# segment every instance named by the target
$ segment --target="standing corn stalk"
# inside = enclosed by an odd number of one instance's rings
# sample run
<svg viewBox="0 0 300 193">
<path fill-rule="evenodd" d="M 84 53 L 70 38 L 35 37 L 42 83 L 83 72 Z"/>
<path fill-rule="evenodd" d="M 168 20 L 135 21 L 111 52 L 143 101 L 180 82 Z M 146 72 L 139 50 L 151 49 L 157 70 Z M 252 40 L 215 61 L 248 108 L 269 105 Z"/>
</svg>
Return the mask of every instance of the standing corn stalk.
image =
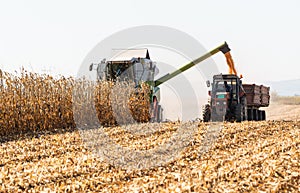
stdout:
<svg viewBox="0 0 300 193">
<path fill-rule="evenodd" d="M 22 70 L 19 77 L 0 70 L 0 135 L 5 135 L 15 133 L 22 133 L 30 131 L 32 132 L 45 130 L 50 131 L 67 128 L 74 128 L 76 123 L 78 127 L 87 124 L 94 126 L 108 126 L 138 122 L 148 122 L 150 119 L 150 88 L 146 83 L 142 83 L 140 87 L 136 88 L 129 82 L 116 82 L 108 81 L 92 82 L 84 79 L 75 81 L 73 78 L 67 78 L 63 77 L 55 78 L 49 75 L 32 73 Z"/>
</svg>

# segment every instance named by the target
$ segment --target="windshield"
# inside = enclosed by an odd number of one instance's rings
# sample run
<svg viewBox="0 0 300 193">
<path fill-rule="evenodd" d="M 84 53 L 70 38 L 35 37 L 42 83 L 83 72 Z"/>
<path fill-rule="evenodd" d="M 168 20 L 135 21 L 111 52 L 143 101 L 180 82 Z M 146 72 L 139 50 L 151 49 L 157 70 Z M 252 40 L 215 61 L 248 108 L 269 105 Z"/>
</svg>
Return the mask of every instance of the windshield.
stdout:
<svg viewBox="0 0 300 193">
<path fill-rule="evenodd" d="M 108 79 L 115 80 L 118 78 L 121 82 L 122 81 L 134 80 L 134 77 L 133 70 L 134 69 L 130 68 L 130 64 L 126 64 L 122 63 L 118 64 L 112 63 L 114 64 L 108 64 L 107 68 L 108 74 Z"/>
<path fill-rule="evenodd" d="M 236 79 L 215 79 L 213 85 L 213 93 L 215 93 L 216 97 L 219 98 L 225 97 L 224 94 L 224 93 L 228 93 L 228 92 L 232 94 L 233 98 L 236 98 L 237 84 Z"/>
</svg>

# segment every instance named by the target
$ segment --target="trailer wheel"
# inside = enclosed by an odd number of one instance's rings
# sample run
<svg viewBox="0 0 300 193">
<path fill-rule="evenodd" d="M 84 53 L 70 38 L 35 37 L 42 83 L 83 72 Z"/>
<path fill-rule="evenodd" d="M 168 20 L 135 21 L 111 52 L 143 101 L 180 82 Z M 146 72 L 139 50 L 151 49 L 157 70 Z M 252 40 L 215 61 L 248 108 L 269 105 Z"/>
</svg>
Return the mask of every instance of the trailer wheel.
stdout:
<svg viewBox="0 0 300 193">
<path fill-rule="evenodd" d="M 258 121 L 261 121 L 262 119 L 262 111 L 260 110 L 258 110 Z"/>
<path fill-rule="evenodd" d="M 203 109 L 203 121 L 205 122 L 209 122 L 211 118 L 211 109 L 209 104 L 206 104 Z"/>
<path fill-rule="evenodd" d="M 243 121 L 243 106 L 241 104 L 237 104 L 235 110 L 235 118 L 236 122 L 240 122 Z"/>
<path fill-rule="evenodd" d="M 258 110 L 257 109 L 253 109 L 253 121 L 258 121 Z"/>
<path fill-rule="evenodd" d="M 266 113 L 263 109 L 262 114 L 262 121 L 265 121 L 266 119 Z"/>
<path fill-rule="evenodd" d="M 243 97 L 242 100 L 242 104 L 243 108 L 242 106 L 243 112 L 243 121 L 249 120 L 248 119 L 248 115 L 247 106 L 247 102 L 246 97 Z"/>
<path fill-rule="evenodd" d="M 246 110 L 248 111 L 248 121 L 252 121 L 253 119 L 253 110 L 251 109 Z"/>
</svg>

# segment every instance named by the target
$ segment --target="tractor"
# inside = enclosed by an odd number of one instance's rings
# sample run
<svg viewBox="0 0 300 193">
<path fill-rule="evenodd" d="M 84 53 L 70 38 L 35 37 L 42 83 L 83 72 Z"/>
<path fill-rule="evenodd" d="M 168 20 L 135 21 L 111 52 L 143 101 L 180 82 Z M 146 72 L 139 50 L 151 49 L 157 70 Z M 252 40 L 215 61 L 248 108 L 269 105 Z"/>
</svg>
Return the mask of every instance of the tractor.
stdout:
<svg viewBox="0 0 300 193">
<path fill-rule="evenodd" d="M 217 75 L 214 75 L 212 85 L 211 85 L 209 81 L 207 82 L 207 86 L 212 86 L 212 91 L 209 91 L 210 100 L 209 104 L 205 105 L 203 112 L 203 122 L 207 122 L 211 120 L 214 121 L 235 121 L 240 122 L 248 119 L 247 112 L 247 104 L 246 95 L 242 85 L 242 81 L 237 75 L 231 74 L 221 74 Z"/>
</svg>

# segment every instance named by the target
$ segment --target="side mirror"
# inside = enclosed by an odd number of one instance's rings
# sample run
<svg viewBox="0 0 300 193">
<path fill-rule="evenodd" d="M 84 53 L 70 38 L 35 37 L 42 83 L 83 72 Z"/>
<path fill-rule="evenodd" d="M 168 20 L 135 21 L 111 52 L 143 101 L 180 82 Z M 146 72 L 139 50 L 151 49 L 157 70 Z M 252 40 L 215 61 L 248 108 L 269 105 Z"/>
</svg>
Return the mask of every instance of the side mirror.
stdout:
<svg viewBox="0 0 300 193">
<path fill-rule="evenodd" d="M 93 69 L 93 62 L 89 67 L 89 71 L 92 71 Z"/>
<path fill-rule="evenodd" d="M 210 81 L 208 79 L 206 82 L 207 87 L 210 87 L 211 85 Z"/>
</svg>

